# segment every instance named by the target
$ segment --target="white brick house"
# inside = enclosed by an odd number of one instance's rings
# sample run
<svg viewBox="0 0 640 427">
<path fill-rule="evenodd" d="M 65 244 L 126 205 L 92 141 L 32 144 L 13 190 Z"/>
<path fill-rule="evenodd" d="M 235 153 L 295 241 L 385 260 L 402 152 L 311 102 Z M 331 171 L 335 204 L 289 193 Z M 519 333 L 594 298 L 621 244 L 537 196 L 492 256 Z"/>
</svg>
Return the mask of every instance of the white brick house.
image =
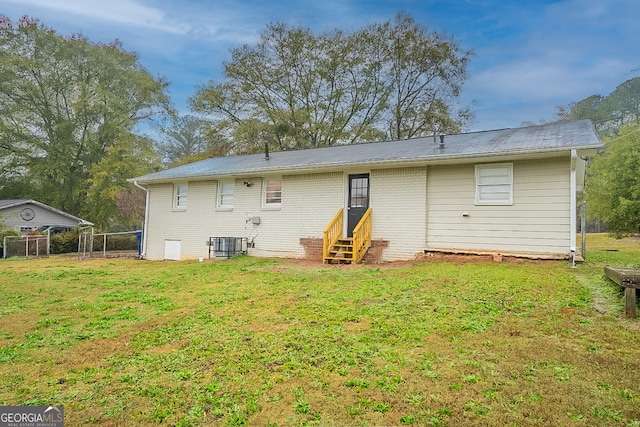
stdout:
<svg viewBox="0 0 640 427">
<path fill-rule="evenodd" d="M 342 208 L 344 217 L 342 235 L 348 236 L 365 208 L 371 208 L 371 232 L 373 259 L 380 261 L 411 259 L 417 254 L 432 251 L 509 254 L 534 257 L 567 258 L 576 252 L 576 195 L 583 190 L 587 156 L 593 156 L 602 145 L 589 120 L 565 123 L 445 136 L 442 141 L 434 137 L 273 153 L 213 158 L 131 179 L 133 183 L 147 190 L 144 255 L 149 259 L 188 259 L 209 257 L 208 238 L 217 236 L 247 238 L 249 255 L 323 259 L 317 249 L 325 228 Z"/>
</svg>

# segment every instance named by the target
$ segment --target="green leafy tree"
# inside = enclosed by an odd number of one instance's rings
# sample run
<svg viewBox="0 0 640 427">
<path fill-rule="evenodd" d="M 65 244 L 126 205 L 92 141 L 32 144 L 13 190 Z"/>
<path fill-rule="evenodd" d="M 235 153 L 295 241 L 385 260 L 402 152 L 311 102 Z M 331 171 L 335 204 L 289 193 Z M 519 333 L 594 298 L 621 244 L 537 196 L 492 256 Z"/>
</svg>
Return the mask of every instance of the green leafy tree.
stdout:
<svg viewBox="0 0 640 427">
<path fill-rule="evenodd" d="M 0 255 L 4 254 L 3 253 L 4 243 L 4 237 L 11 236 L 19 236 L 21 233 L 13 228 L 7 226 L 5 222 L 6 220 L 6 215 L 0 213 Z"/>
<path fill-rule="evenodd" d="M 619 127 L 629 122 L 636 122 L 640 117 L 640 78 L 637 77 L 632 79 L 628 80 L 616 87 L 614 91 L 604 99 L 600 107 L 601 113 L 606 115 L 613 123 L 615 127 Z"/>
<path fill-rule="evenodd" d="M 390 138 L 399 139 L 431 134 L 435 131 L 450 132 L 459 130 L 470 116 L 466 109 L 454 114 L 455 103 L 466 75 L 466 68 L 471 52 L 462 50 L 452 39 L 428 31 L 406 15 L 400 14 L 392 21 L 372 25 L 350 32 L 335 30 L 316 35 L 308 29 L 280 24 L 268 25 L 256 46 L 245 45 L 231 51 L 231 60 L 224 64 L 225 79 L 200 88 L 192 101 L 193 110 L 213 117 L 216 135 L 224 135 L 234 142 L 227 151 L 238 153 L 260 151 L 266 141 L 275 150 L 299 149 L 369 141 Z"/>
<path fill-rule="evenodd" d="M 307 29 L 289 27 L 283 23 L 267 26 L 257 46 L 245 46 L 232 50 L 232 60 L 225 65 L 226 82 L 212 84 L 199 90 L 193 102 L 196 111 L 213 115 L 218 130 L 229 135 L 234 142 L 233 152 L 249 152 L 261 150 L 264 142 L 269 142 L 274 150 L 297 149 L 333 145 L 339 142 L 356 142 L 362 135 L 381 134 L 369 125 L 381 107 L 381 101 L 385 95 L 381 90 L 379 70 L 375 63 L 367 64 L 359 52 L 362 42 L 355 37 L 337 30 L 317 36 Z M 368 72 L 375 78 L 365 78 Z"/>
<path fill-rule="evenodd" d="M 147 138 L 133 135 L 124 135 L 119 138 L 108 148 L 105 156 L 98 162 L 91 166 L 89 172 L 86 214 L 101 230 L 118 231 L 140 227 L 140 216 L 135 213 L 120 209 L 120 204 L 124 191 L 130 190 L 131 184 L 126 181 L 130 178 L 143 175 L 148 172 L 160 169 L 161 164 L 159 156 L 153 148 L 153 141 Z M 138 203 L 137 210 L 144 209 L 144 203 Z"/>
<path fill-rule="evenodd" d="M 4 197 L 31 197 L 76 215 L 97 215 L 101 222 L 114 213 L 109 202 L 95 207 L 96 200 L 88 200 L 89 191 L 98 181 L 96 165 L 105 168 L 105 159 L 116 151 L 121 152 L 120 145 L 138 141 L 135 136 L 136 126 L 169 110 L 169 101 L 165 92 L 167 85 L 162 79 L 154 79 L 138 62 L 137 55 L 125 52 L 118 41 L 107 45 L 91 43 L 81 35 L 65 37 L 25 16 L 17 24 L 5 17 L 0 17 L 0 162 L 2 166 L 0 195 Z"/>
<path fill-rule="evenodd" d="M 621 84 L 607 96 L 597 95 L 592 95 L 580 101 L 571 103 L 567 106 L 556 106 L 556 117 L 561 121 L 585 119 L 590 119 L 601 136 L 612 136 L 618 134 L 618 129 L 625 124 L 637 122 L 640 118 L 640 78 L 635 77 Z"/>
<path fill-rule="evenodd" d="M 613 234 L 620 236 L 640 232 L 640 126 L 636 125 L 625 125 L 620 129 L 621 135 L 613 138 L 606 142 L 604 153 L 594 159 L 590 166 L 587 193 L 587 199 L 590 215 L 595 218 L 601 218 Z"/>
<path fill-rule="evenodd" d="M 604 99 L 603 95 L 592 95 L 580 101 L 571 103 L 567 106 L 556 106 L 556 115 L 560 121 L 566 121 L 586 119 L 590 119 L 594 123 L 597 128 L 609 120 L 600 107 Z"/>
<path fill-rule="evenodd" d="M 640 144 L 638 137 L 640 113 L 640 78 L 633 78 L 621 84 L 607 96 L 593 95 L 564 107 L 560 106 L 556 107 L 556 115 L 560 121 L 590 119 L 601 137 L 606 143 L 604 154 L 597 156 L 590 165 L 587 185 L 588 217 L 597 224 L 604 222 L 610 231 L 618 236 L 638 232 L 640 223 L 640 193 L 638 177 L 640 173 L 640 159 L 638 155 Z"/>
</svg>

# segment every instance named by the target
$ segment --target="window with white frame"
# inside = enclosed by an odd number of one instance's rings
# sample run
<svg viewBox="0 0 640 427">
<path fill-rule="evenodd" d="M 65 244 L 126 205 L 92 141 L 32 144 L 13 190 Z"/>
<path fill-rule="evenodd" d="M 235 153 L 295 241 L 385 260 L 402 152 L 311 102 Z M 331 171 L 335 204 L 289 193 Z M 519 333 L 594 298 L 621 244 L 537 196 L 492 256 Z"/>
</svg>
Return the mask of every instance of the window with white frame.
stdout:
<svg viewBox="0 0 640 427">
<path fill-rule="evenodd" d="M 278 207 L 281 205 L 282 197 L 282 181 L 278 179 L 264 179 L 263 194 L 264 192 L 263 202 L 265 207 Z"/>
<path fill-rule="evenodd" d="M 477 205 L 509 205 L 513 204 L 513 164 L 510 163 L 506 164 L 495 164 L 475 165 L 476 185 L 476 195 L 475 200 Z"/>
<path fill-rule="evenodd" d="M 188 184 L 174 184 L 174 208 L 185 209 L 187 206 Z"/>
<path fill-rule="evenodd" d="M 218 189 L 217 206 L 220 208 L 233 208 L 234 200 L 235 181 L 219 181 L 218 185 Z"/>
</svg>

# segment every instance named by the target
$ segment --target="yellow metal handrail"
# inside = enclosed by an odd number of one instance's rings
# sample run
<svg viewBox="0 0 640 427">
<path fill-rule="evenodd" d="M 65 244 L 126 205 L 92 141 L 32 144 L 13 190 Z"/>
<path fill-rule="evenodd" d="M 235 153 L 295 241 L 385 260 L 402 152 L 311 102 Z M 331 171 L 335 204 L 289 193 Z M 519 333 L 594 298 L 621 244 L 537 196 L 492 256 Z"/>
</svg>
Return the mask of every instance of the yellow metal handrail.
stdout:
<svg viewBox="0 0 640 427">
<path fill-rule="evenodd" d="M 323 243 L 323 262 L 326 261 L 329 256 L 329 251 L 337 241 L 341 238 L 343 230 L 343 208 L 341 208 L 334 217 L 324 230 Z"/>
<path fill-rule="evenodd" d="M 353 237 L 354 263 L 359 263 L 362 259 L 371 245 L 372 213 L 372 209 L 369 207 L 353 231 Z"/>
</svg>

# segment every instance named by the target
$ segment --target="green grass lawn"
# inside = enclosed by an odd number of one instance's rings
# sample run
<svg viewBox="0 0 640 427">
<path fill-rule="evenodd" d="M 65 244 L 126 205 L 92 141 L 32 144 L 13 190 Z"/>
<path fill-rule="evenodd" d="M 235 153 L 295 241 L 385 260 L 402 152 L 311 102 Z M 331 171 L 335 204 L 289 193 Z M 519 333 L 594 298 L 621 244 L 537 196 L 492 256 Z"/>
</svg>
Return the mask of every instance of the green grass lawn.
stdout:
<svg viewBox="0 0 640 427">
<path fill-rule="evenodd" d="M 0 261 L 0 405 L 64 405 L 65 425 L 166 425 L 357 426 L 362 425 L 477 426 L 640 426 L 640 322 L 623 318 L 623 290 L 603 277 L 603 264 L 640 268 L 640 243 L 589 235 L 587 261 L 573 269 L 569 262 L 416 262 L 410 265 L 331 266 L 302 264 L 293 261 L 244 257 L 214 262 L 158 262 L 127 260 L 13 259 Z"/>
</svg>

